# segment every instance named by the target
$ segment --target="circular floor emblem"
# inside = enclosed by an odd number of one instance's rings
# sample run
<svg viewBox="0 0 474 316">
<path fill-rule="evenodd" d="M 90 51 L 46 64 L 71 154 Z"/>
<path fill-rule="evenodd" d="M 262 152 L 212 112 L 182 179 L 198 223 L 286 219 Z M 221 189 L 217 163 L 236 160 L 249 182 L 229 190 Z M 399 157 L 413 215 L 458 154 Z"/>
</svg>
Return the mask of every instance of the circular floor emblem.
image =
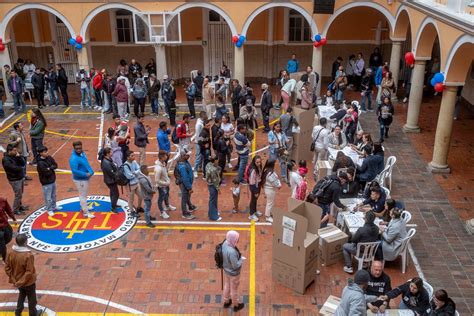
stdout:
<svg viewBox="0 0 474 316">
<path fill-rule="evenodd" d="M 49 216 L 45 210 L 44 207 L 34 212 L 25 219 L 20 226 L 19 233 L 25 233 L 29 236 L 28 243 L 29 246 L 39 251 L 51 253 L 67 253 L 83 251 L 93 249 L 115 241 L 128 233 L 133 227 L 138 220 L 131 215 L 126 201 L 122 200 L 118 200 L 118 215 L 110 212 L 111 205 L 109 197 L 103 196 L 88 196 L 88 205 L 91 213 L 95 215 L 94 219 L 85 218 L 80 210 L 79 198 L 71 198 L 63 200 L 57 202 L 57 206 L 62 208 L 57 211 L 53 217 Z"/>
</svg>

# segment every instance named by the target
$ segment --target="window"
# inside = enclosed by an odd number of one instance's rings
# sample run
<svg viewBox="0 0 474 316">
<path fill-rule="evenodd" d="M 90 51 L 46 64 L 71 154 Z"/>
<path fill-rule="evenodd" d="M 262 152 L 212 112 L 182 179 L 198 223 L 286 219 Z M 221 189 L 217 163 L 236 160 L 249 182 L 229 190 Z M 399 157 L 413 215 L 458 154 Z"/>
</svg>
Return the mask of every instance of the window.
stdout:
<svg viewBox="0 0 474 316">
<path fill-rule="evenodd" d="M 221 16 L 216 11 L 210 10 L 209 13 L 209 22 L 221 22 Z"/>
<path fill-rule="evenodd" d="M 311 30 L 309 25 L 305 18 L 296 10 L 290 10 L 289 15 L 289 33 L 288 40 L 291 42 L 304 42 L 311 41 Z"/>
<path fill-rule="evenodd" d="M 120 10 L 116 12 L 116 16 L 117 36 L 118 43 L 131 43 L 133 39 L 132 20 L 132 16 L 129 11 Z"/>
</svg>

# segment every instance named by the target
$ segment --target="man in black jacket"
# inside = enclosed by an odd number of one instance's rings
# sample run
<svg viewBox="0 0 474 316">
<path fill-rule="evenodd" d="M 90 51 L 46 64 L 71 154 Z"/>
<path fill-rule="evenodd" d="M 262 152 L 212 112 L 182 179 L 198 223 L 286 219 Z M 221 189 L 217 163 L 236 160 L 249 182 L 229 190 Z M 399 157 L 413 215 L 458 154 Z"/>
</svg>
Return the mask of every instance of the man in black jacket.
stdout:
<svg viewBox="0 0 474 316">
<path fill-rule="evenodd" d="M 158 115 L 159 113 L 159 92 L 161 88 L 161 84 L 159 80 L 157 79 L 155 74 L 152 74 L 149 76 L 149 80 L 146 81 L 147 85 L 148 96 L 151 104 L 152 112 L 153 114 Z"/>
<path fill-rule="evenodd" d="M 370 272 L 370 277 L 367 288 L 365 290 L 365 295 L 373 295 L 378 297 L 386 294 L 392 290 L 391 283 L 391 278 L 383 270 L 383 262 L 378 260 L 374 260 L 371 265 Z M 370 309 L 375 315 L 378 311 L 383 314 L 385 310 L 389 305 L 389 301 L 378 300 L 367 304 L 368 309 Z"/>
<path fill-rule="evenodd" d="M 242 87 L 237 79 L 233 79 L 235 80 L 232 80 L 232 88 L 233 86 L 232 93 L 231 101 L 232 103 L 232 109 L 234 116 L 234 121 L 235 119 L 236 121 L 240 114 L 240 103 Z"/>
<path fill-rule="evenodd" d="M 58 166 L 56 162 L 53 157 L 48 154 L 48 150 L 46 146 L 38 148 L 39 159 L 37 159 L 37 169 L 39 177 L 40 182 L 42 185 L 42 189 L 43 195 L 45 202 L 45 208 L 49 216 L 54 216 L 54 211 L 62 209 L 56 206 L 56 177 L 55 170 Z"/>
<path fill-rule="evenodd" d="M 141 113 L 137 115 L 137 122 L 135 126 L 134 127 L 135 138 L 134 142 L 138 149 L 139 154 L 138 163 L 140 166 L 144 164 L 146 160 L 146 147 L 149 142 L 148 137 L 149 132 L 151 131 L 151 127 L 147 125 L 145 128 L 144 121 L 144 115 L 145 114 Z"/>
<path fill-rule="evenodd" d="M 196 101 L 202 101 L 202 88 L 204 80 L 204 76 L 203 78 L 202 73 L 199 69 L 197 72 L 197 76 L 195 78 L 194 76 L 193 82 L 195 83 L 196 87 Z"/>
<path fill-rule="evenodd" d="M 264 83 L 261 86 L 262 93 L 261 102 L 261 109 L 263 118 L 264 128 L 263 132 L 267 134 L 270 130 L 269 121 L 270 114 L 270 111 L 273 106 L 272 99 L 272 95 L 270 91 L 269 90 L 268 84 Z"/>
<path fill-rule="evenodd" d="M 42 73 L 41 72 L 40 68 L 36 68 L 34 73 L 31 78 L 31 82 L 34 88 L 34 92 L 37 99 L 38 107 L 41 108 L 45 106 L 44 100 L 45 84 L 44 74 Z"/>
<path fill-rule="evenodd" d="M 61 92 L 62 98 L 63 96 L 64 107 L 68 107 L 69 105 L 68 93 L 67 92 L 68 78 L 64 69 L 61 65 L 62 64 L 56 64 L 56 69 L 58 73 L 58 78 L 57 80 L 58 86 Z"/>
<path fill-rule="evenodd" d="M 345 264 L 344 267 L 344 271 L 347 273 L 353 273 L 351 255 L 355 255 L 357 250 L 357 244 L 362 243 L 375 242 L 379 240 L 379 230 L 378 226 L 374 224 L 375 214 L 371 211 L 365 212 L 365 222 L 364 226 L 360 227 L 352 237 L 351 239 L 351 243 L 347 243 L 343 245 L 343 252 Z"/>
<path fill-rule="evenodd" d="M 323 181 L 329 181 L 328 185 L 323 191 L 322 196 L 317 198 L 318 204 L 322 209 L 321 222 L 321 229 L 327 226 L 329 219 L 330 208 L 330 204 L 333 203 L 339 208 L 343 209 L 344 211 L 348 208 L 340 202 L 340 197 L 341 188 L 348 180 L 347 174 L 342 172 L 337 175 L 333 175 L 327 178 L 320 180 L 323 184 Z M 313 194 L 317 189 L 320 182 L 318 182 L 313 190 Z"/>
<path fill-rule="evenodd" d="M 112 157 L 112 148 L 106 147 L 103 152 L 104 154 L 104 158 L 101 162 L 101 169 L 103 173 L 104 183 L 106 184 L 110 191 L 111 208 L 111 212 L 117 214 L 117 202 L 119 198 L 119 193 L 118 186 L 116 182 L 117 177 L 118 169 L 117 165 L 113 162 Z"/>
<path fill-rule="evenodd" d="M 29 208 L 26 206 L 22 206 L 22 197 L 24 189 L 24 169 L 25 163 L 24 159 L 20 156 L 16 148 L 12 144 L 8 144 L 6 151 L 2 160 L 2 164 L 6 174 L 9 182 L 13 190 L 15 197 L 13 205 L 13 210 L 16 215 L 23 215 L 25 210 Z"/>
</svg>

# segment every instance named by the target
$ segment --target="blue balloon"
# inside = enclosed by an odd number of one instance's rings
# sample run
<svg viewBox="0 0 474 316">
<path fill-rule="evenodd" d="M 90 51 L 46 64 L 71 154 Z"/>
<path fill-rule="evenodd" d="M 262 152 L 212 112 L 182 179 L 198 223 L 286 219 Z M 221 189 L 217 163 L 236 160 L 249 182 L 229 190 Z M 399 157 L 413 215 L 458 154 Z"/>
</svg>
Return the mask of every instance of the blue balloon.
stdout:
<svg viewBox="0 0 474 316">
<path fill-rule="evenodd" d="M 242 43 L 245 42 L 246 38 L 244 35 L 240 35 L 239 37 L 239 41 Z"/>
<path fill-rule="evenodd" d="M 322 35 L 319 34 L 315 35 L 315 40 L 318 42 L 320 42 L 322 37 L 320 36 Z"/>
<path fill-rule="evenodd" d="M 445 78 L 444 79 L 444 75 L 441 73 L 436 73 L 433 78 L 435 83 L 443 83 Z"/>
<path fill-rule="evenodd" d="M 76 44 L 76 40 L 74 38 L 70 38 L 68 41 L 69 44 L 73 46 L 77 45 Z"/>
<path fill-rule="evenodd" d="M 239 41 L 236 43 L 236 47 L 240 48 L 241 46 L 242 48 L 243 43 Z"/>
<path fill-rule="evenodd" d="M 77 50 L 81 50 L 83 47 L 83 45 L 79 43 L 76 43 L 75 47 Z"/>
<path fill-rule="evenodd" d="M 433 77 L 430 82 L 431 86 L 435 87 L 433 86 L 435 86 L 437 82 L 436 82 L 434 77 Z"/>
</svg>

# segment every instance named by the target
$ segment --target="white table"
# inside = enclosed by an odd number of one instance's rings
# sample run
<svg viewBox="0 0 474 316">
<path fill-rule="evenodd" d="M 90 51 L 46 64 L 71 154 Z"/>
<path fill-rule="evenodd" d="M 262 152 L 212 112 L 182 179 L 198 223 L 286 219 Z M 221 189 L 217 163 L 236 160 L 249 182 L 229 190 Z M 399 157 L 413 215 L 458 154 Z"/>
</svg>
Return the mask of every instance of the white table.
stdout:
<svg viewBox="0 0 474 316">
<path fill-rule="evenodd" d="M 329 158 L 331 160 L 336 160 L 337 154 L 341 150 L 346 156 L 350 157 L 356 166 L 361 166 L 363 162 L 363 158 L 360 158 L 358 153 L 349 146 L 345 146 L 342 150 L 332 148 L 328 148 Z"/>
<path fill-rule="evenodd" d="M 328 119 L 334 114 L 337 112 L 333 106 L 319 105 L 318 108 L 318 112 L 319 118 L 320 120 L 323 116 L 324 117 Z"/>
<path fill-rule="evenodd" d="M 341 199 L 341 203 L 347 206 L 348 211 L 344 212 L 340 212 L 338 215 L 338 221 L 343 222 L 344 226 L 347 230 L 352 235 L 361 227 L 365 224 L 365 212 L 355 211 L 355 206 L 364 200 L 361 198 L 353 198 L 349 199 Z M 380 218 L 376 218 L 374 222 L 377 226 L 382 220 Z"/>
</svg>

